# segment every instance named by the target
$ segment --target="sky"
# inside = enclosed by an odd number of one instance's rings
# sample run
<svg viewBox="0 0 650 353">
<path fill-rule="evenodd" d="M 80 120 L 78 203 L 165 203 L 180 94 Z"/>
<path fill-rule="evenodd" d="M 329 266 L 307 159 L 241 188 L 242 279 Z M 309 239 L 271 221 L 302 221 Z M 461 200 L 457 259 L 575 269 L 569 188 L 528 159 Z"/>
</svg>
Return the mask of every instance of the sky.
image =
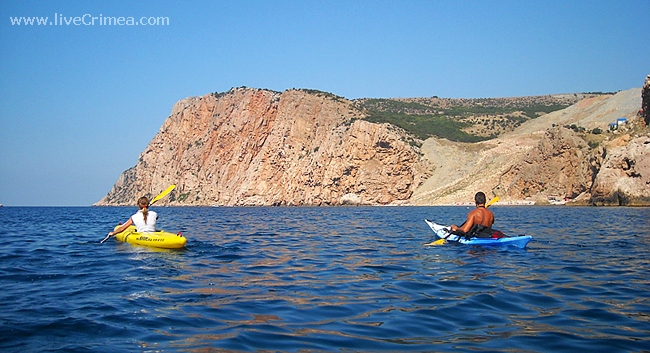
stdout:
<svg viewBox="0 0 650 353">
<path fill-rule="evenodd" d="M 434 0 L 412 1 L 309 1 L 30 1 L 4 0 L 0 2 L 0 204 L 7 206 L 89 206 L 109 192 L 122 172 L 133 166 L 179 100 L 243 86 L 282 91 L 293 88 L 317 89 L 349 98 L 431 97 L 470 98 L 504 97 L 583 92 L 613 92 L 642 86 L 650 70 L 650 20 L 650 0 L 601 1 L 492 1 Z M 46 25 L 16 23 L 20 17 L 47 17 Z"/>
</svg>

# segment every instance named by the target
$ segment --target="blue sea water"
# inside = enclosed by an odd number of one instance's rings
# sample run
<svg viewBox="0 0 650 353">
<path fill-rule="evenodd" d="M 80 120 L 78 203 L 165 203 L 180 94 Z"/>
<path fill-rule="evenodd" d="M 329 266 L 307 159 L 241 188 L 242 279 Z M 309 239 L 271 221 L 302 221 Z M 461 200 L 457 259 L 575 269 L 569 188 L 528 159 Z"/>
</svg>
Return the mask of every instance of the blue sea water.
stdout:
<svg viewBox="0 0 650 353">
<path fill-rule="evenodd" d="M 496 227 L 509 234 L 528 234 L 534 237 L 526 249 L 487 249 L 458 245 L 422 246 L 435 238 L 422 219 L 426 218 L 443 223 L 461 223 L 468 210 L 463 207 L 404 207 L 156 208 L 160 216 L 159 225 L 167 231 L 182 232 L 188 239 L 187 248 L 173 251 L 134 246 L 114 241 L 98 243 L 117 222 L 127 220 L 135 208 L 74 208 L 0 207 L 0 350 L 4 352 L 212 352 L 233 351 L 330 352 L 334 351 L 387 352 L 421 351 L 450 352 L 650 352 L 650 208 L 494 207 Z"/>
</svg>

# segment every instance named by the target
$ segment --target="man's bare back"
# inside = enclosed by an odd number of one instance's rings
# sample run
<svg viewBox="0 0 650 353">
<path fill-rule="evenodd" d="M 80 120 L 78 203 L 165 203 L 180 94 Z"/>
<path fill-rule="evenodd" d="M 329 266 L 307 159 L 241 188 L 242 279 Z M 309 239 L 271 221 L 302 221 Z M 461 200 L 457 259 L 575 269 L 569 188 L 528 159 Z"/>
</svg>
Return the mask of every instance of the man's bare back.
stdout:
<svg viewBox="0 0 650 353">
<path fill-rule="evenodd" d="M 466 233 L 470 231 L 473 226 L 479 224 L 489 228 L 491 228 L 494 223 L 494 215 L 491 211 L 486 208 L 486 198 L 484 193 L 478 192 L 475 196 L 476 208 L 468 213 L 467 221 L 460 227 L 454 225 L 450 226 L 452 231 L 460 231 Z"/>
</svg>

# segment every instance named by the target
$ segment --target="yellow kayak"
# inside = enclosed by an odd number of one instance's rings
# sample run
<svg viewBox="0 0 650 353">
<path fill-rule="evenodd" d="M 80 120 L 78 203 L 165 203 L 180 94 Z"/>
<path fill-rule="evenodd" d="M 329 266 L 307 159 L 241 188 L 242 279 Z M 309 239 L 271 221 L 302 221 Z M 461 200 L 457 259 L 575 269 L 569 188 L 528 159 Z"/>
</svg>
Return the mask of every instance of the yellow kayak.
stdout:
<svg viewBox="0 0 650 353">
<path fill-rule="evenodd" d="M 181 233 L 177 234 L 160 231 L 145 233 L 136 232 L 136 226 L 129 226 L 127 229 L 120 233 L 115 234 L 115 238 L 120 241 L 135 245 L 139 245 L 152 247 L 172 249 L 181 248 L 186 245 L 187 240 Z M 119 225 L 114 228 L 119 228 Z"/>
</svg>

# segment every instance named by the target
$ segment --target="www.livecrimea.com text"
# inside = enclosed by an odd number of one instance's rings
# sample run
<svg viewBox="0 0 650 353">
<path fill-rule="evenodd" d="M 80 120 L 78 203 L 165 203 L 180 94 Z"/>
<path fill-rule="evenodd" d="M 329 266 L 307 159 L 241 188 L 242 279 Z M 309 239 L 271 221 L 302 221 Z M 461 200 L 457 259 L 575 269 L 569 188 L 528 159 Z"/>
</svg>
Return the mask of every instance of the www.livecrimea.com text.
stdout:
<svg viewBox="0 0 650 353">
<path fill-rule="evenodd" d="M 89 14 L 85 14 L 81 16 L 64 16 L 63 14 L 55 13 L 53 19 L 49 17 L 27 16 L 10 16 L 10 21 L 12 26 L 169 26 L 170 22 L 169 17 L 151 17 L 145 16 L 141 17 L 123 16 L 105 16 L 101 14 L 97 16 Z"/>
</svg>

